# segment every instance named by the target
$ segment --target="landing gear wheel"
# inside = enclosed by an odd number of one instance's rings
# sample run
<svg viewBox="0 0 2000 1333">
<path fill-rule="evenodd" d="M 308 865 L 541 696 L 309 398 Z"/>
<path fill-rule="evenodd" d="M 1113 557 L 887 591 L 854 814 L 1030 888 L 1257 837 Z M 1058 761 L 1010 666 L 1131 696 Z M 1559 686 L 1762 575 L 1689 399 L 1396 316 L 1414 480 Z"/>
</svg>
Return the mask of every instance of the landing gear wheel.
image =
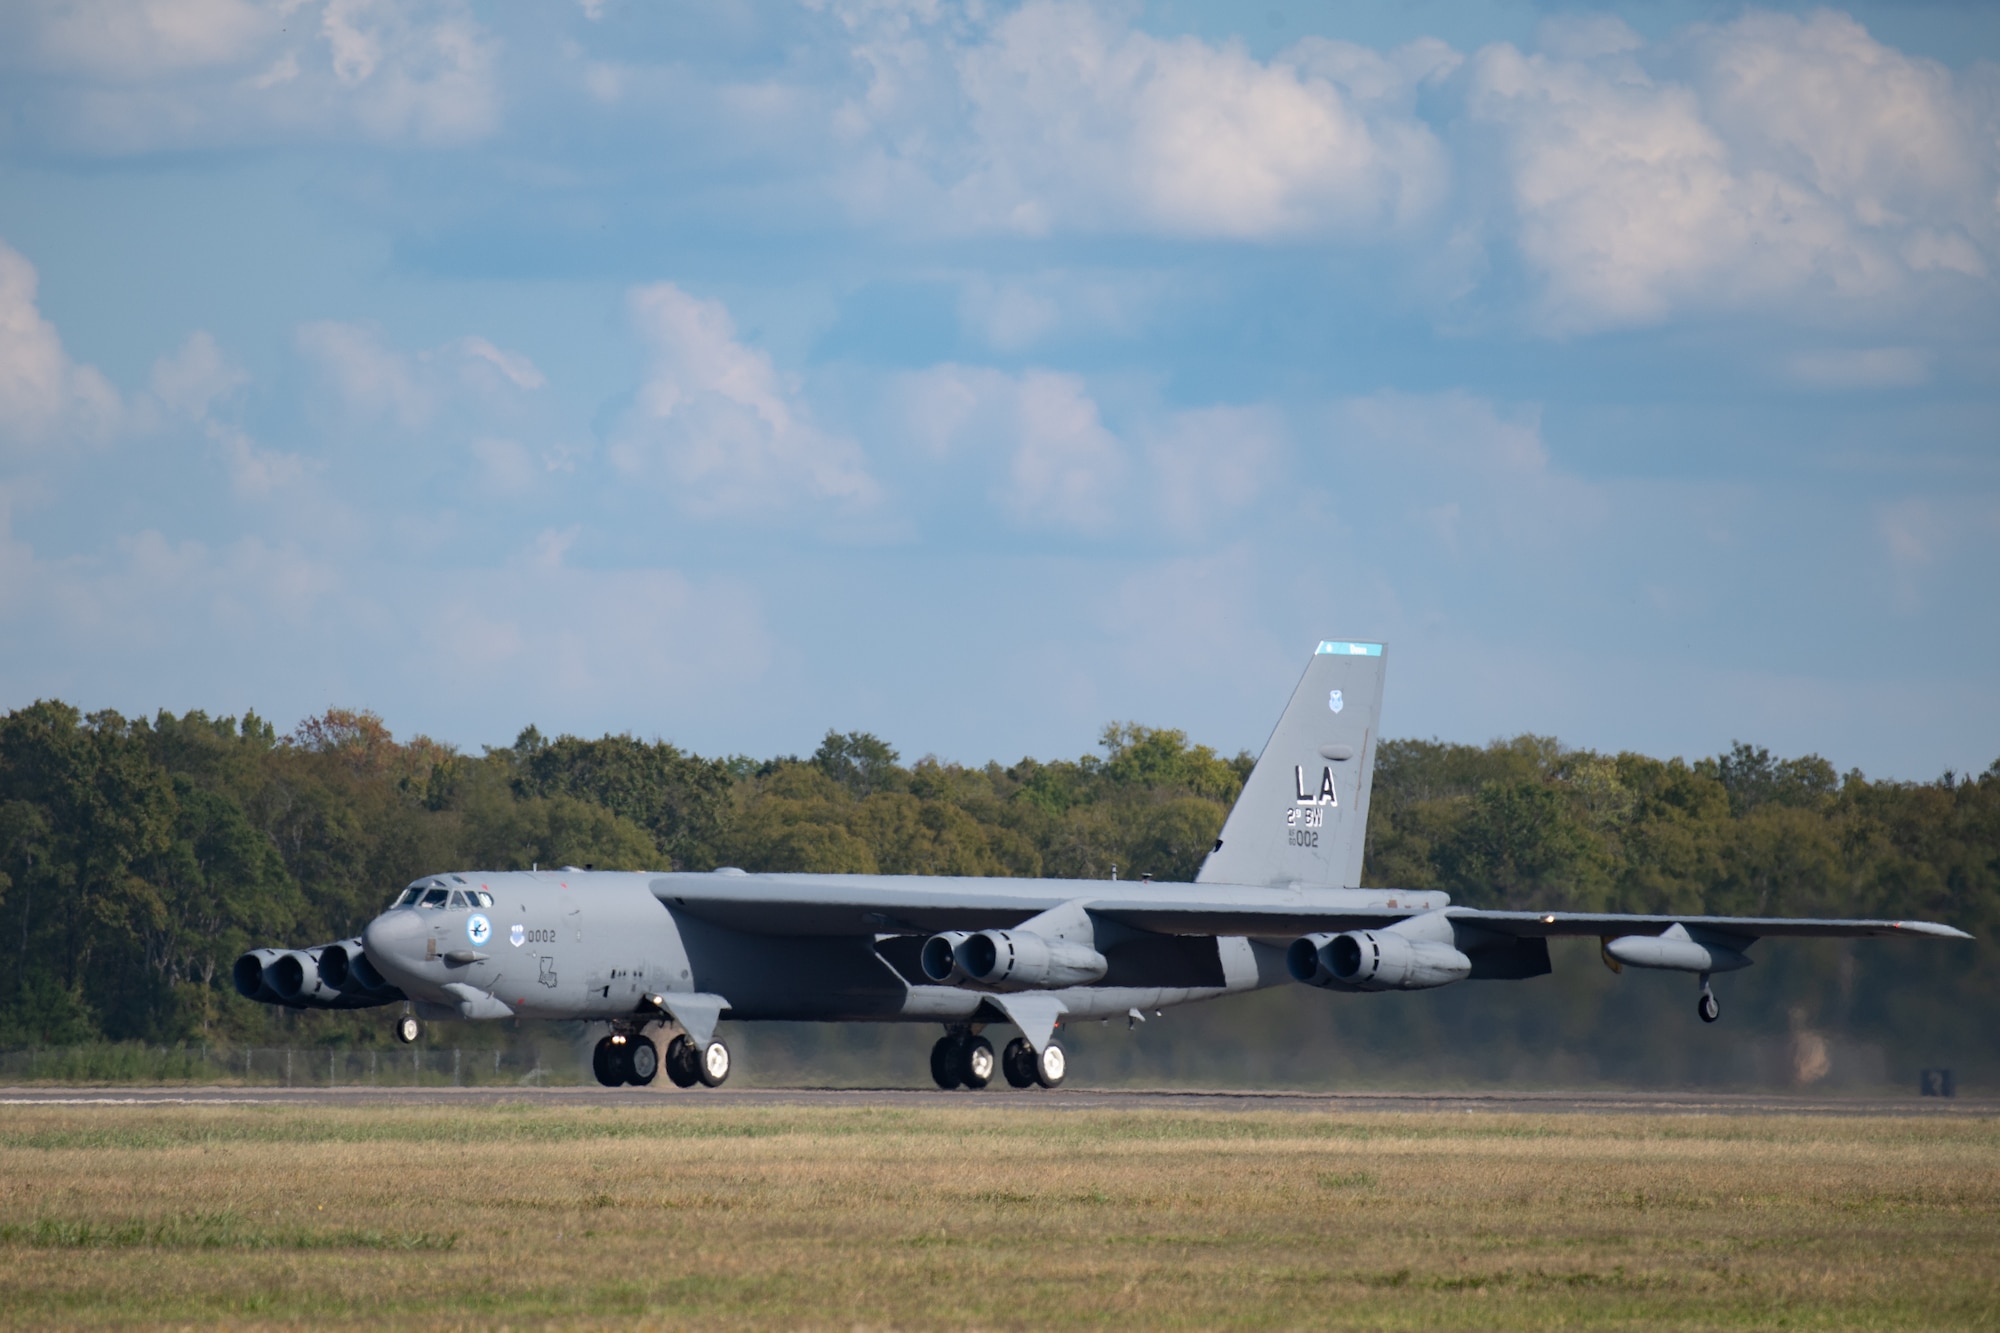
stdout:
<svg viewBox="0 0 2000 1333">
<path fill-rule="evenodd" d="M 948 1033 L 933 1046 L 930 1057 L 930 1068 L 934 1081 L 940 1089 L 949 1091 L 959 1086 L 963 1080 L 959 1054 L 959 1038 Z"/>
<path fill-rule="evenodd" d="M 1066 1054 L 1060 1044 L 1051 1039 L 1043 1048 L 1036 1063 L 1036 1080 L 1042 1087 L 1052 1089 L 1061 1085 L 1066 1075 Z"/>
<path fill-rule="evenodd" d="M 1715 1023 L 1719 1018 L 1719 1005 L 1713 993 L 1705 989 L 1699 997 L 1697 1005 L 1697 1012 L 1702 1021 L 1706 1023 Z"/>
<path fill-rule="evenodd" d="M 647 1086 L 653 1082 L 657 1074 L 660 1062 L 657 1048 L 651 1040 L 642 1036 L 632 1039 L 627 1048 L 628 1082 L 634 1086 Z"/>
<path fill-rule="evenodd" d="M 1007 1083 L 1014 1088 L 1023 1089 L 1035 1086 L 1037 1082 L 1035 1052 L 1024 1037 L 1016 1037 L 1005 1047 L 1001 1062 L 1002 1071 Z"/>
<path fill-rule="evenodd" d="M 593 1072 L 600 1084 L 609 1087 L 621 1086 L 630 1079 L 630 1054 L 627 1046 L 608 1036 L 601 1039 L 594 1049 L 592 1061 Z"/>
<path fill-rule="evenodd" d="M 726 1045 L 720 1041 L 712 1041 L 699 1053 L 698 1074 L 701 1083 L 711 1088 L 719 1086 L 726 1081 L 731 1069 L 731 1057 Z"/>
<path fill-rule="evenodd" d="M 698 1052 L 690 1039 L 684 1034 L 678 1034 L 669 1042 L 664 1062 L 668 1077 L 675 1086 L 682 1088 L 691 1088 L 700 1082 Z"/>
<path fill-rule="evenodd" d="M 972 1036 L 964 1041 L 959 1048 L 958 1070 L 960 1079 L 967 1088 L 973 1090 L 983 1089 L 990 1083 L 995 1072 L 996 1059 L 992 1044 L 982 1036 Z"/>
<path fill-rule="evenodd" d="M 397 1020 L 394 1030 L 396 1039 L 403 1044 L 411 1044 L 417 1041 L 421 1035 L 421 1024 L 413 1015 L 405 1014 Z"/>
</svg>

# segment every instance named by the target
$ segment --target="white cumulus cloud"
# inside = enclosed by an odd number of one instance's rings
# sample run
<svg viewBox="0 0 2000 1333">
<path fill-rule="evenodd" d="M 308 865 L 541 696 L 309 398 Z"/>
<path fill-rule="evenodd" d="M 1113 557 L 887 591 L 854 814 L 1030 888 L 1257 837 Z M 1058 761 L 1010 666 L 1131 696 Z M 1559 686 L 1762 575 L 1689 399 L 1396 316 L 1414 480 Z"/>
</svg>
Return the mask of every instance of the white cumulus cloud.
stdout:
<svg viewBox="0 0 2000 1333">
<path fill-rule="evenodd" d="M 483 138 L 500 124 L 498 42 L 461 0 L 23 0 L 0 14 L 0 62 L 34 76 L 45 113 L 28 122 L 57 146 L 120 153 L 306 138 L 454 144 Z"/>
<path fill-rule="evenodd" d="M 24 256 L 0 241 L 0 447 L 23 449 L 59 443 L 103 439 L 119 426 L 123 410 L 120 395 L 95 368 L 77 363 L 67 354 L 58 331 L 38 308 L 38 272 Z"/>
<path fill-rule="evenodd" d="M 1636 51 L 1628 41 L 1553 43 L 1562 54 L 1527 53 L 1503 43 L 1478 52 L 1469 65 L 1465 106 L 1500 163 L 1499 185 L 1513 244 L 1541 287 L 1536 320 L 1547 332 L 1570 333 L 1649 323 L 1699 309 L 1785 309 L 1857 319 L 1908 307 L 1927 271 L 1981 280 L 1995 236 L 1992 199 L 2000 153 L 1975 133 L 1970 94 L 1945 67 L 1886 48 L 1846 16 L 1822 12 L 1805 19 L 1755 12 L 1730 25 L 1695 30 L 1676 43 Z"/>
<path fill-rule="evenodd" d="M 646 374 L 634 404 L 617 431 L 609 454 L 613 465 L 628 476 L 656 478 L 688 511 L 714 514 L 765 511 L 801 504 L 852 512 L 875 504 L 881 491 L 856 443 L 818 427 L 795 382 L 780 374 L 768 353 L 742 343 L 724 304 L 695 297 L 670 282 L 635 289 L 629 296 L 629 311 L 647 350 Z"/>
<path fill-rule="evenodd" d="M 1434 207 L 1449 173 L 1436 135 L 1412 114 L 1415 77 L 1396 61 L 1348 44 L 1312 41 L 1273 61 L 1258 60 L 1236 43 L 1155 37 L 1087 3 L 1033 0 L 987 24 L 923 26 L 924 12 L 849 13 L 856 61 L 867 69 L 867 90 L 844 107 L 839 124 L 876 153 L 857 170 L 856 190 L 900 215 L 923 181 L 946 196 L 936 207 L 949 226 L 1040 235 L 1073 230 L 1261 240 L 1298 235 L 1373 234 Z"/>
</svg>

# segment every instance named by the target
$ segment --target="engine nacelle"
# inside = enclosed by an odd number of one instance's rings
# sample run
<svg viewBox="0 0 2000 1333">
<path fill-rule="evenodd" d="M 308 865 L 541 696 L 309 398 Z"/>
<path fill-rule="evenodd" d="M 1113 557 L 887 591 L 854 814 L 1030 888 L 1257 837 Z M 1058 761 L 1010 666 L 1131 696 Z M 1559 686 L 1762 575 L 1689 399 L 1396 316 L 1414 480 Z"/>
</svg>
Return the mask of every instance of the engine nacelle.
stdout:
<svg viewBox="0 0 2000 1333">
<path fill-rule="evenodd" d="M 322 979 L 345 994 L 361 997 L 391 998 L 401 994 L 374 967 L 367 958 L 360 937 L 323 947 L 319 954 L 318 969 Z"/>
<path fill-rule="evenodd" d="M 1095 948 L 1073 941 L 1047 938 L 1026 930 L 987 930 L 970 935 L 955 950 L 957 965 L 973 982 L 998 989 L 1051 989 L 1090 984 L 1102 978 L 1108 970 L 1108 961 Z"/>
<path fill-rule="evenodd" d="M 969 931 L 948 931 L 930 937 L 921 949 L 920 964 L 925 976 L 934 982 L 942 984 L 959 984 L 968 979 L 958 962 L 958 950 L 969 937 Z"/>
<path fill-rule="evenodd" d="M 1472 960 L 1451 943 L 1421 939 L 1387 929 L 1307 936 L 1296 940 L 1287 952 L 1288 969 L 1298 981 L 1323 987 L 1372 991 L 1425 989 L 1462 981 L 1472 973 Z"/>
<path fill-rule="evenodd" d="M 307 950 L 284 951 L 266 967 L 267 982 L 285 1003 L 320 1007 L 339 1002 L 340 991 L 322 976 L 319 969 L 319 960 L 326 946 L 318 946 Z"/>
<path fill-rule="evenodd" d="M 232 980 L 238 993 L 248 999 L 262 1003 L 276 1004 L 285 1002 L 267 978 L 267 970 L 283 951 L 271 948 L 260 948 L 248 951 L 236 960 L 232 969 Z"/>
</svg>

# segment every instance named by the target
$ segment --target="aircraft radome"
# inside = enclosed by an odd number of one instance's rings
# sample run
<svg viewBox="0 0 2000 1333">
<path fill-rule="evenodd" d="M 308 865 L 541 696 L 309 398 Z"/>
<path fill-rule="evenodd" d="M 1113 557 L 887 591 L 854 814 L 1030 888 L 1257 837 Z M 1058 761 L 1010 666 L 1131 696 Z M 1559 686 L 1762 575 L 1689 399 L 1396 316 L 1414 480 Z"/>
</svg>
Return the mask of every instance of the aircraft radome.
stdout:
<svg viewBox="0 0 2000 1333">
<path fill-rule="evenodd" d="M 605 1085 L 651 1083 L 661 1062 L 676 1085 L 720 1085 L 731 1071 L 718 1021 L 932 1022 L 944 1026 L 930 1063 L 939 1086 L 985 1087 L 997 1071 L 1015 1087 L 1062 1084 L 1067 1062 L 1057 1035 L 1064 1021 L 1116 1017 L 1286 983 L 1340 991 L 1411 990 L 1477 980 L 1517 980 L 1549 973 L 1549 936 L 1599 936 L 1607 962 L 1698 975 L 1700 1018 L 1718 1019 L 1710 975 L 1750 966 L 1749 948 L 1763 936 L 1969 936 L 1925 922 L 1490 911 L 1453 907 L 1442 892 L 1358 888 L 1385 661 L 1381 644 L 1327 641 L 1319 646 L 1194 883 L 863 875 L 599 872 L 575 869 L 440 873 L 412 883 L 355 938 L 302 950 L 255 949 L 236 961 L 233 981 L 245 997 L 298 1008 L 403 1005 L 396 1036 L 415 1041 L 421 1019 L 563 1019 L 606 1023 L 593 1063 Z M 999 1055 L 982 1031 L 997 1024 L 1019 1031 Z M 676 1028 L 662 1058 L 649 1032 Z"/>
</svg>

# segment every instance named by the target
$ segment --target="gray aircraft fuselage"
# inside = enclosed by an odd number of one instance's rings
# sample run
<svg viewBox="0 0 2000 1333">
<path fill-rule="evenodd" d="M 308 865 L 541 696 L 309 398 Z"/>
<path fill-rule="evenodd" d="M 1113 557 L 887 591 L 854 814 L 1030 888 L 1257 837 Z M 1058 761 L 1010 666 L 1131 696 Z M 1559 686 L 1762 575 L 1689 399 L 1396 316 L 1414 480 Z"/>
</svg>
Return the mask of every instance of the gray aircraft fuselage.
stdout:
<svg viewBox="0 0 2000 1333">
<path fill-rule="evenodd" d="M 1189 909 L 1208 905 L 1233 918 L 1254 907 L 1274 934 L 1297 934 L 1291 927 L 1322 921 L 1328 909 L 1352 914 L 1355 924 L 1388 924 L 1414 911 L 1446 906 L 1443 893 L 1285 889 L 1141 882 L 925 877 L 635 873 L 570 870 L 438 875 L 411 884 L 405 898 L 443 889 L 443 906 L 396 906 L 372 920 L 361 935 L 370 961 L 410 999 L 457 1017 L 501 1016 L 467 1011 L 466 989 L 499 1001 L 512 1017 L 621 1020 L 649 1010 L 648 996 L 703 993 L 727 996 L 730 1019 L 972 1021 L 991 991 L 929 982 L 914 957 L 924 932 L 1008 927 L 1088 893 L 1092 909 L 1107 918 L 1145 922 L 1169 914 L 1184 928 Z M 1103 950 L 1111 969 L 1093 985 L 1046 989 L 1075 1018 L 1116 1016 L 1289 982 L 1283 944 L 1228 934 L 1166 934 L 1136 929 Z M 471 895 L 491 895 L 491 906 L 475 906 Z"/>
</svg>

